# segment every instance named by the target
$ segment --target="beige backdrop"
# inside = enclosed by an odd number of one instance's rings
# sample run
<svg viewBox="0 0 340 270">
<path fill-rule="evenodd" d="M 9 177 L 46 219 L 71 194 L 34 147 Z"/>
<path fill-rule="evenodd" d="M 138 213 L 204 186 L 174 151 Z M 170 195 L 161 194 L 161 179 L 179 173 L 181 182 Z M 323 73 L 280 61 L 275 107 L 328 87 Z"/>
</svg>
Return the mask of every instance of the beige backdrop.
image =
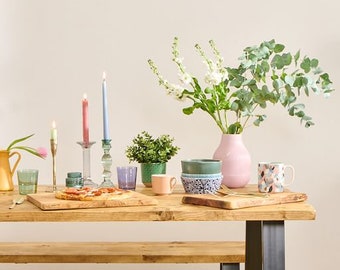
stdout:
<svg viewBox="0 0 340 270">
<path fill-rule="evenodd" d="M 82 152 L 76 142 L 82 139 L 81 122 L 81 100 L 84 93 L 88 95 L 90 109 L 90 139 L 96 142 L 92 150 L 92 176 L 97 182 L 101 181 L 101 152 L 102 126 L 101 85 L 102 72 L 106 70 L 109 100 L 109 119 L 112 142 L 113 171 L 117 165 L 129 164 L 123 152 L 136 134 L 145 129 L 154 135 L 171 134 L 182 149 L 168 164 L 168 172 L 179 177 L 181 158 L 210 158 L 220 140 L 220 131 L 210 118 L 200 112 L 188 117 L 181 113 L 182 104 L 167 96 L 148 67 L 147 58 L 153 58 L 168 79 L 175 80 L 177 71 L 171 60 L 171 44 L 174 36 L 179 36 L 181 51 L 188 69 L 202 78 L 206 69 L 193 48 L 197 41 L 206 49 L 210 38 L 215 40 L 228 65 L 235 65 L 244 47 L 275 38 L 293 52 L 301 49 L 302 53 L 319 59 L 322 67 L 330 73 L 335 88 L 339 88 L 340 19 L 337 0 L 266 1 L 178 0 L 167 1 L 151 0 L 97 1 L 0 0 L 0 148 L 5 148 L 11 140 L 33 133 L 34 137 L 26 144 L 48 147 L 52 119 L 56 121 L 59 134 L 58 161 L 58 183 L 63 184 L 67 171 L 82 171 Z M 252 127 L 245 131 L 244 140 L 252 156 L 252 183 L 256 182 L 256 163 L 261 160 L 277 160 L 294 165 L 296 169 L 296 180 L 291 189 L 307 192 L 317 211 L 317 220 L 313 222 L 288 222 L 286 228 L 287 269 L 336 269 L 339 252 L 339 189 L 339 109 L 340 95 L 336 91 L 329 100 L 314 96 L 305 100 L 307 111 L 314 118 L 316 126 L 306 129 L 279 107 L 268 109 L 268 118 L 260 128 Z M 72 224 L 1 224 L 0 241 L 57 240 L 171 240 L 243 239 L 244 223 L 180 223 L 150 224 L 142 222 L 138 224 L 126 223 L 112 224 L 102 223 Z M 40 172 L 39 184 L 51 184 L 51 157 L 41 160 L 25 153 L 19 168 L 38 168 Z M 0 269 L 47 269 L 41 265 L 0 265 Z M 158 266 L 124 265 L 114 269 L 158 269 Z M 216 269 L 216 265 L 187 266 L 186 269 Z M 93 266 L 69 265 L 62 269 L 93 269 Z M 111 269 L 118 266 L 96 265 L 96 269 Z M 164 265 L 165 269 L 179 269 L 177 265 Z M 49 270 L 60 269 L 60 265 L 48 265 Z"/>
</svg>

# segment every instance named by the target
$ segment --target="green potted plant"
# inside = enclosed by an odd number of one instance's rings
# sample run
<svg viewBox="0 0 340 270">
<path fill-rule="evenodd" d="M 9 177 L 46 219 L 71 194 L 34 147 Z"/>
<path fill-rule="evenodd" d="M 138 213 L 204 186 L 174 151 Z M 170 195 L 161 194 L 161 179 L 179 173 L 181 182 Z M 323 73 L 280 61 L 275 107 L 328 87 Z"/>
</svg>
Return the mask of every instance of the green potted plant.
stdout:
<svg viewBox="0 0 340 270">
<path fill-rule="evenodd" d="M 177 154 L 179 147 L 173 145 L 174 139 L 167 135 L 162 135 L 156 138 L 155 138 L 145 131 L 141 131 L 132 141 L 132 144 L 126 148 L 126 156 L 130 162 L 135 161 L 141 164 L 141 169 L 142 181 L 145 186 L 151 187 L 151 174 L 162 174 L 166 173 L 166 164 L 173 156 Z"/>
<path fill-rule="evenodd" d="M 293 54 L 285 51 L 285 46 L 272 40 L 263 42 L 257 46 L 246 47 L 239 58 L 240 64 L 236 67 L 224 67 L 223 59 L 213 40 L 209 41 L 214 59 L 209 58 L 200 45 L 196 44 L 195 47 L 198 53 L 202 58 L 207 68 L 207 72 L 204 78 L 205 85 L 200 84 L 197 78 L 187 72 L 178 49 L 178 38 L 174 37 L 172 49 L 173 60 L 178 69 L 181 85 L 173 84 L 165 80 L 152 60 L 148 60 L 149 66 L 158 79 L 160 85 L 166 89 L 167 93 L 182 101 L 187 100 L 191 101 L 191 105 L 183 109 L 183 114 L 190 115 L 197 109 L 201 109 L 210 115 L 222 132 L 221 145 L 230 145 L 224 140 L 235 140 L 240 145 L 241 135 L 249 125 L 259 126 L 266 118 L 264 111 L 268 104 L 279 104 L 286 108 L 290 116 L 297 117 L 307 127 L 314 125 L 311 117 L 304 112 L 305 106 L 298 98 L 303 95 L 308 97 L 310 93 L 323 94 L 326 98 L 334 90 L 329 75 L 321 70 L 318 59 L 300 55 L 300 50 Z M 220 151 L 216 150 L 214 158 L 223 159 L 222 171 L 224 176 L 223 183 L 232 187 L 237 187 L 237 184 L 228 184 L 228 174 L 238 175 L 230 166 L 225 158 L 233 156 L 226 150 L 223 155 Z M 243 186 L 250 178 L 250 158 L 243 150 L 242 154 L 246 160 L 241 170 L 243 179 L 238 186 Z M 249 173 L 244 173 L 247 169 Z"/>
</svg>

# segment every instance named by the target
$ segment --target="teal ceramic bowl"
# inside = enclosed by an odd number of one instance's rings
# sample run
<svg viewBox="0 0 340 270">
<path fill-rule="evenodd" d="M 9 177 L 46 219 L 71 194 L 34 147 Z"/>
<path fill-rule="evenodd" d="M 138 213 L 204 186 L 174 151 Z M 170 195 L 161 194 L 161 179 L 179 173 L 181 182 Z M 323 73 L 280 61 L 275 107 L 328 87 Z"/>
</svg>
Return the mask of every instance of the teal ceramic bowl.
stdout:
<svg viewBox="0 0 340 270">
<path fill-rule="evenodd" d="M 211 159 L 190 159 L 186 160 L 181 160 L 182 173 L 189 174 L 216 174 L 221 173 L 222 162 L 221 160 Z"/>
<path fill-rule="evenodd" d="M 207 178 L 218 178 L 222 177 L 222 173 L 212 174 L 191 174 L 183 173 L 182 172 L 181 177 L 190 178 L 198 178 L 202 179 Z"/>
</svg>

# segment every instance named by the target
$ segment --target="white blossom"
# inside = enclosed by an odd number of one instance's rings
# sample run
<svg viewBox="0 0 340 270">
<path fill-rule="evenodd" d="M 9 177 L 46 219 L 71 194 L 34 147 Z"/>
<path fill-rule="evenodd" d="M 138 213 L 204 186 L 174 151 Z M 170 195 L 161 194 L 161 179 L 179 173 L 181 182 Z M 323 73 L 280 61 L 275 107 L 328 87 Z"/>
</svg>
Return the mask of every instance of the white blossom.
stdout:
<svg viewBox="0 0 340 270">
<path fill-rule="evenodd" d="M 178 64 L 182 64 L 184 59 L 185 58 L 176 57 L 175 59 L 174 57 L 174 62 L 176 62 Z"/>
<path fill-rule="evenodd" d="M 188 85 L 192 83 L 192 81 L 193 81 L 191 76 L 187 73 L 178 73 L 178 75 L 180 79 L 180 81 L 184 84 Z"/>
<path fill-rule="evenodd" d="M 205 78 L 205 82 L 211 85 L 217 85 L 222 82 L 224 78 L 223 74 L 219 72 L 213 71 L 214 72 L 210 72 L 206 73 Z"/>
<path fill-rule="evenodd" d="M 179 85 L 177 85 L 173 84 L 167 83 L 166 82 L 165 87 L 167 91 L 167 94 L 170 95 L 174 96 L 176 99 L 180 99 L 181 96 L 184 89 L 184 88 Z"/>
</svg>

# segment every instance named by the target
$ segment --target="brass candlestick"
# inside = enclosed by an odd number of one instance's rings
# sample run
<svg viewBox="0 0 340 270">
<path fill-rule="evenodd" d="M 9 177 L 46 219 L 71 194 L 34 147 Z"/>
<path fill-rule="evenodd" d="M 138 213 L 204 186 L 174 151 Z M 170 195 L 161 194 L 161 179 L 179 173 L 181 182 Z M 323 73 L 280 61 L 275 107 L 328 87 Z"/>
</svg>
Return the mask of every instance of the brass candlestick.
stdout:
<svg viewBox="0 0 340 270">
<path fill-rule="evenodd" d="M 57 145 L 57 141 L 53 139 L 50 140 L 50 141 L 52 157 L 53 165 L 52 175 L 53 179 L 53 183 L 51 192 L 53 192 L 57 191 L 56 178 L 56 161 Z"/>
</svg>

